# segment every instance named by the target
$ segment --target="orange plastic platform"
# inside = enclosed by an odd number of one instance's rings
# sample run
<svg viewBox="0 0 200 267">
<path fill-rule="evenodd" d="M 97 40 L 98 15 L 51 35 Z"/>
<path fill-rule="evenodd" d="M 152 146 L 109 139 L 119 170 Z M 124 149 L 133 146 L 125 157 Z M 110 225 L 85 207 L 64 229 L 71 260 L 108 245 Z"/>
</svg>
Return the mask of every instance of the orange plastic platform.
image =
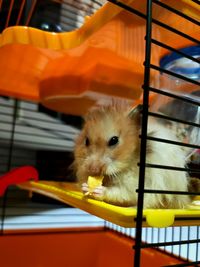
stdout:
<svg viewBox="0 0 200 267">
<path fill-rule="evenodd" d="M 17 235 L 4 235 L 0 236 L 1 266 L 4 267 L 34 267 L 38 266 L 47 267 L 53 267 L 57 266 L 61 267 L 65 266 L 74 267 L 109 267 L 113 266 L 118 267 L 128 267 L 133 266 L 134 251 L 131 247 L 135 244 L 132 239 L 110 231 L 90 231 L 72 230 L 68 232 L 28 233 Z M 144 267 L 150 267 L 148 266 L 158 267 L 166 265 L 179 264 L 184 262 L 184 261 L 154 249 L 146 249 L 141 251 L 141 266 Z"/>
<path fill-rule="evenodd" d="M 81 115 L 90 107 L 96 103 L 105 103 L 111 97 L 127 99 L 134 103 L 142 94 L 141 86 L 143 82 L 143 67 L 145 44 L 144 40 L 146 24 L 145 20 L 122 9 L 108 2 L 91 17 L 87 19 L 82 27 L 74 31 L 66 33 L 49 33 L 26 27 L 12 27 L 5 30 L 0 37 L 0 67 L 1 71 L 0 80 L 0 94 L 42 102 L 45 106 L 62 112 Z M 154 4 L 153 18 L 180 30 L 184 29 L 184 33 L 198 39 L 200 31 L 198 26 L 176 15 L 165 10 Z M 176 35 L 154 24 L 153 28 L 152 37 L 177 49 L 192 44 L 186 39 Z M 186 0 L 177 1 L 163 0 L 162 2 L 166 3 L 195 18 L 199 18 L 199 5 L 194 2 Z M 167 51 L 153 44 L 152 49 L 152 63 L 158 65 L 160 59 Z M 145 15 L 145 1 L 128 0 L 123 2 L 128 4 Z M 151 77 L 152 83 L 157 83 L 159 73 L 151 70 Z"/>
</svg>

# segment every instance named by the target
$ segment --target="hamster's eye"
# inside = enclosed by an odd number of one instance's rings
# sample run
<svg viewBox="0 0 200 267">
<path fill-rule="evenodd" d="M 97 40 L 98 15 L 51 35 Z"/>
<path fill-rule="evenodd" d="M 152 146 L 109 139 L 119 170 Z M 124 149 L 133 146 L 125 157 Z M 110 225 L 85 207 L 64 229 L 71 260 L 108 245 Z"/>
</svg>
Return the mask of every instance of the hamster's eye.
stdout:
<svg viewBox="0 0 200 267">
<path fill-rule="evenodd" d="M 120 139 L 116 136 L 114 136 L 111 138 L 110 139 L 108 143 L 108 146 L 113 146 L 117 144 L 118 144 L 119 140 Z"/>
<path fill-rule="evenodd" d="M 87 148 L 90 144 L 89 138 L 87 136 L 85 139 L 85 146 L 87 146 Z"/>
</svg>

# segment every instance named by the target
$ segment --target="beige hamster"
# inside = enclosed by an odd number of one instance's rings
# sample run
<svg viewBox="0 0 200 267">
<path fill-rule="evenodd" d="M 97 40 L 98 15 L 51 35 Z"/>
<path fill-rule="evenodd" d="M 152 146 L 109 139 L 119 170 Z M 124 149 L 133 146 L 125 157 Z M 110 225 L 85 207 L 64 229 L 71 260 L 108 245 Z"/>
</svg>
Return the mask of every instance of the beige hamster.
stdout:
<svg viewBox="0 0 200 267">
<path fill-rule="evenodd" d="M 77 178 L 81 185 L 84 193 L 88 193 L 87 179 L 89 175 L 94 176 L 104 176 L 103 185 L 96 188 L 92 194 L 93 197 L 115 205 L 124 206 L 135 206 L 137 203 L 137 194 L 139 170 L 138 164 L 140 155 L 140 139 L 139 137 L 141 129 L 140 112 L 137 108 L 133 109 L 125 104 L 114 104 L 100 107 L 92 110 L 86 115 L 84 127 L 76 141 L 74 153 L 75 159 L 74 164 Z M 182 171 L 176 171 L 153 168 L 146 168 L 145 179 L 145 189 L 153 189 L 175 191 L 188 191 L 188 178 L 186 173 Z M 147 149 L 146 162 L 156 164 L 180 167 L 184 168 L 185 162 L 185 157 L 184 153 L 180 147 L 162 142 L 147 141 Z M 183 208 L 190 200 L 189 196 L 183 195 L 161 194 L 145 194 L 144 199 L 144 208 Z M 149 118 L 148 129 L 148 135 L 165 139 L 176 140 L 175 135 L 168 129 Z"/>
</svg>

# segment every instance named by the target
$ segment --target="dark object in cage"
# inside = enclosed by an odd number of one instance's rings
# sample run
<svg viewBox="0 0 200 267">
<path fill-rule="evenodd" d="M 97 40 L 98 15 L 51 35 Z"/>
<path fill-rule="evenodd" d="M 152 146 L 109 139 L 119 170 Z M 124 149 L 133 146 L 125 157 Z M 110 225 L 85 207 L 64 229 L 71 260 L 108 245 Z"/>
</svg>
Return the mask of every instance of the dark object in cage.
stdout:
<svg viewBox="0 0 200 267">
<path fill-rule="evenodd" d="M 37 169 L 40 174 L 40 180 L 49 180 L 54 181 L 56 176 L 56 181 L 65 182 L 63 181 L 73 182 L 75 181 L 75 177 L 72 169 L 70 173 L 70 167 L 73 161 L 73 155 L 71 152 L 57 151 L 37 151 L 36 156 L 36 167 Z"/>
<path fill-rule="evenodd" d="M 76 178 L 74 174 L 73 169 L 70 167 L 73 161 L 73 155 L 71 152 L 51 151 L 37 151 L 36 156 L 36 167 L 40 175 L 40 180 L 54 181 L 59 182 L 75 182 Z M 37 202 L 52 203 L 57 203 L 59 202 L 52 199 L 53 198 L 46 197 L 40 194 L 33 193 L 31 198 L 32 200 Z"/>
</svg>

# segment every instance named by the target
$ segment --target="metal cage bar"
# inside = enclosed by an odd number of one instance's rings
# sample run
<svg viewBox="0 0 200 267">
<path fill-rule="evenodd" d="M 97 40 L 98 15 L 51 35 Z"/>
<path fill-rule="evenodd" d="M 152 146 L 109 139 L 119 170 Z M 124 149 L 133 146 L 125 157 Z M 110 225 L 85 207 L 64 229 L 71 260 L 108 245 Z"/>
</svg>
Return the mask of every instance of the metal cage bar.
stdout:
<svg viewBox="0 0 200 267">
<path fill-rule="evenodd" d="M 147 132 L 148 118 L 149 96 L 150 74 L 151 52 L 151 45 L 152 23 L 152 0 L 147 0 L 147 10 L 146 27 L 145 60 L 144 64 L 145 68 L 144 72 L 143 99 L 142 121 L 141 142 L 141 152 L 146 152 L 147 144 Z M 145 175 L 146 153 L 140 153 L 140 164 L 139 173 L 138 196 L 137 210 L 136 225 L 136 231 L 135 248 L 134 267 L 140 267 L 141 249 L 142 224 L 143 214 L 144 189 Z"/>
</svg>

